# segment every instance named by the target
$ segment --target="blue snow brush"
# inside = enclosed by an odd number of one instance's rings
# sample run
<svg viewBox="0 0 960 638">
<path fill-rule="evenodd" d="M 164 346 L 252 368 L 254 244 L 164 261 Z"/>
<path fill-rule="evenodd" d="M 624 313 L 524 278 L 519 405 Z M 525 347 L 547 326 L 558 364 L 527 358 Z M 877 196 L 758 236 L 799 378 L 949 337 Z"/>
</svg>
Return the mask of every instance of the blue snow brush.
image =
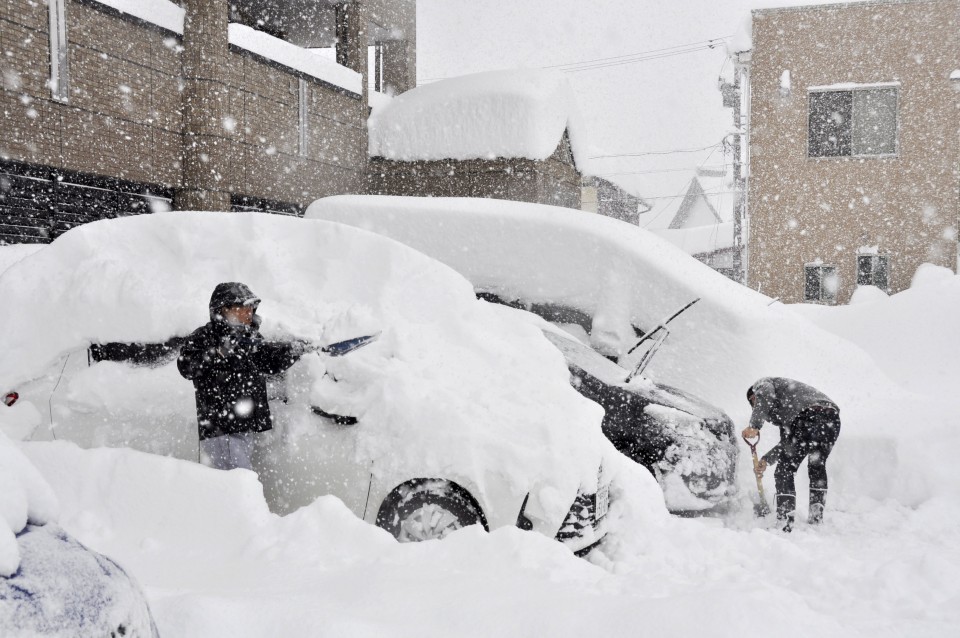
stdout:
<svg viewBox="0 0 960 638">
<path fill-rule="evenodd" d="M 355 350 L 365 346 L 377 340 L 382 332 L 378 332 L 372 335 L 362 336 L 330 344 L 320 349 L 320 351 L 333 357 L 337 357 L 345 355 Z"/>
</svg>

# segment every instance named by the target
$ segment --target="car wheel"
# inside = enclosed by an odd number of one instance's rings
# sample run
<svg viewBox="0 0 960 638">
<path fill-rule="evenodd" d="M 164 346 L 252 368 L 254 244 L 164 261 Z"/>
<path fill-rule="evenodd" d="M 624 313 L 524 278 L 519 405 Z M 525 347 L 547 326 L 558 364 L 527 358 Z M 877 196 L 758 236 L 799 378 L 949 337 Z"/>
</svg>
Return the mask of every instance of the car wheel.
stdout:
<svg viewBox="0 0 960 638">
<path fill-rule="evenodd" d="M 404 483 L 393 490 L 383 502 L 377 515 L 377 525 L 389 532 L 401 542 L 416 542 L 443 538 L 451 532 L 473 524 L 480 524 L 487 528 L 486 520 L 478 504 L 466 490 L 452 482 L 436 479 L 421 479 Z"/>
</svg>

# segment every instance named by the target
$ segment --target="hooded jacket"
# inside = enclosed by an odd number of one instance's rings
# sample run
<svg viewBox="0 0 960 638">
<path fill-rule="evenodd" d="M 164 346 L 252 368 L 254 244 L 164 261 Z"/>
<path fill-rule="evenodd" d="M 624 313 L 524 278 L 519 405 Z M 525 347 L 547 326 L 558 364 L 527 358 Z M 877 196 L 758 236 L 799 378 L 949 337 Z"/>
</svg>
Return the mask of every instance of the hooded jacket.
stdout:
<svg viewBox="0 0 960 638">
<path fill-rule="evenodd" d="M 220 313 L 224 307 L 250 305 L 256 308 L 260 301 L 244 284 L 232 282 L 217 285 L 210 300 L 210 322 L 196 330 L 186 339 L 177 362 L 181 375 L 194 383 L 200 440 L 228 434 L 271 430 L 272 421 L 267 398 L 266 376 L 278 374 L 286 370 L 302 355 L 303 349 L 296 344 L 266 342 L 258 331 L 259 317 L 254 314 L 254 323 L 250 326 L 229 324 Z"/>
</svg>

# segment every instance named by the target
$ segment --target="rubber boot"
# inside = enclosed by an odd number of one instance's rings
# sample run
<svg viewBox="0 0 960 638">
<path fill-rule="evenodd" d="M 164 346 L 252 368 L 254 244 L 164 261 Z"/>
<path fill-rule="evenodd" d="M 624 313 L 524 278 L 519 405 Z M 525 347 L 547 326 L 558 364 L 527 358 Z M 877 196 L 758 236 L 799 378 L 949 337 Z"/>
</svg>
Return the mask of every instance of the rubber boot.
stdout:
<svg viewBox="0 0 960 638">
<path fill-rule="evenodd" d="M 796 502 L 796 496 L 789 494 L 776 494 L 777 519 L 778 525 L 783 531 L 788 533 L 793 530 Z"/>
<path fill-rule="evenodd" d="M 808 521 L 810 525 L 818 525 L 822 523 L 825 504 L 826 490 L 822 489 L 811 488 L 810 493 L 810 503 Z"/>
</svg>

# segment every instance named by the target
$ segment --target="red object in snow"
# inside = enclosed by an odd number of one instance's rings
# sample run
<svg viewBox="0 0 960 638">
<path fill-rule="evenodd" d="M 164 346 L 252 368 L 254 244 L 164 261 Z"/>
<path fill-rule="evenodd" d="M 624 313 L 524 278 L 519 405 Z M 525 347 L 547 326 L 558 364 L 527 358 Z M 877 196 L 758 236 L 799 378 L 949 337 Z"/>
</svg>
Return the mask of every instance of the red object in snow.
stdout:
<svg viewBox="0 0 960 638">
<path fill-rule="evenodd" d="M 16 392 L 10 392 L 4 396 L 3 403 L 9 407 L 15 404 L 19 398 L 19 394 Z"/>
</svg>

